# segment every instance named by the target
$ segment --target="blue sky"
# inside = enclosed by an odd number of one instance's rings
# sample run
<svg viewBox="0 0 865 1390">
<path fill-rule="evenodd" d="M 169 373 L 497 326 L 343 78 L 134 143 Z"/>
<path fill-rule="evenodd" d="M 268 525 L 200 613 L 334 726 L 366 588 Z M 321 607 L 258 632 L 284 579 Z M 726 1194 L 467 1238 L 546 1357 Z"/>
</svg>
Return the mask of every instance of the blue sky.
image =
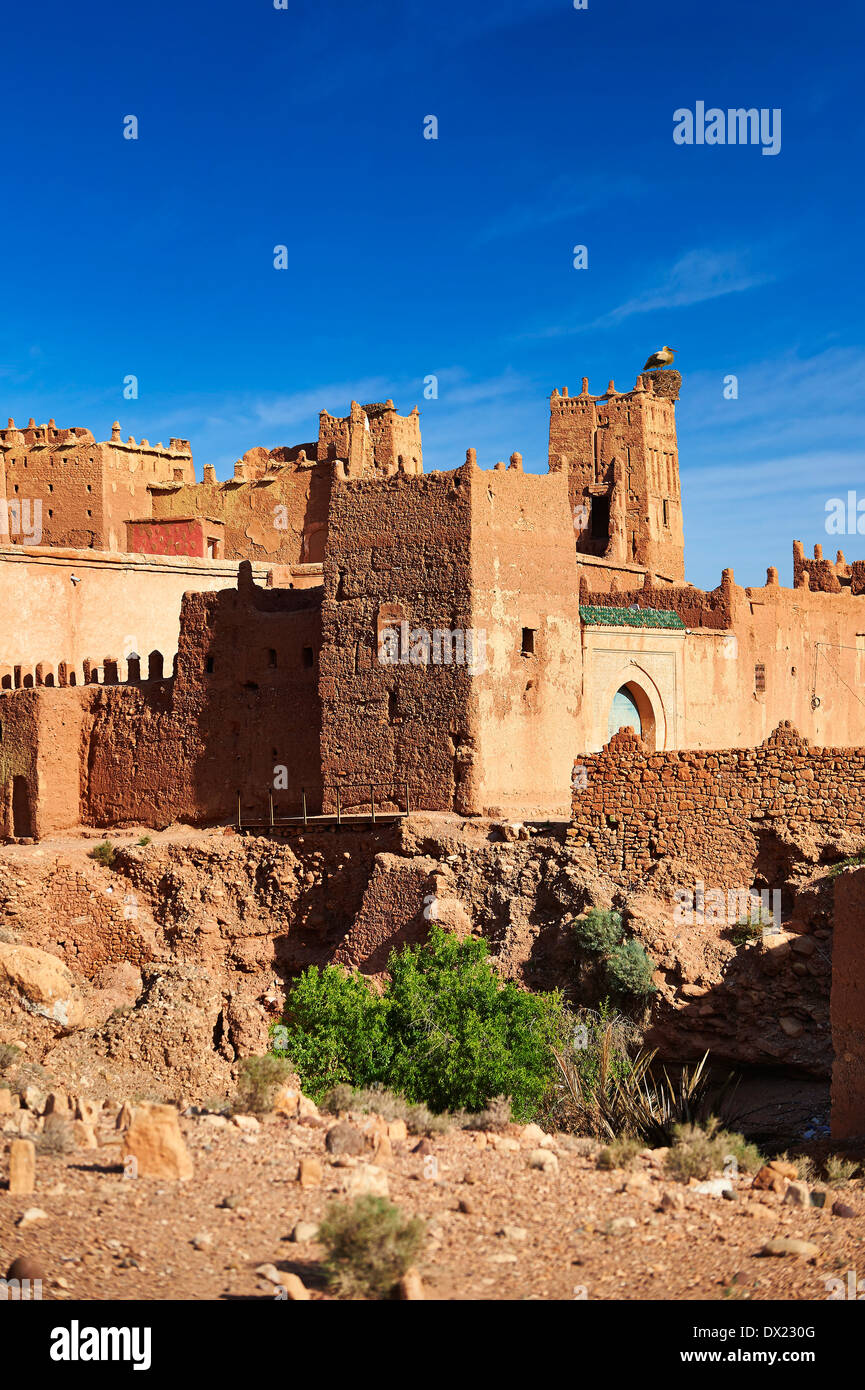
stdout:
<svg viewBox="0 0 865 1390">
<path fill-rule="evenodd" d="M 648 353 L 664 342 L 677 346 L 684 383 L 678 414 L 689 579 L 711 588 L 729 563 L 741 583 L 762 583 L 769 563 L 790 583 L 792 537 L 837 548 L 824 529 L 826 499 L 854 489 L 864 498 L 865 345 L 863 341 L 862 6 L 845 0 L 826 8 L 747 0 L 659 8 L 640 1 L 519 0 L 376 3 L 247 0 L 129 5 L 46 3 L 8 8 L 4 18 L 3 164 L 8 200 L 0 237 L 4 311 L 0 320 L 0 415 L 87 426 L 104 439 L 114 419 L 137 438 L 190 437 L 196 461 L 227 477 L 243 450 L 314 438 L 320 407 L 344 414 L 349 401 L 392 398 L 403 412 L 420 405 L 427 468 L 457 467 L 473 445 L 483 467 L 519 448 L 529 468 L 545 468 L 549 391 L 556 385 L 629 388 Z M 781 152 L 767 157 L 755 146 L 677 146 L 672 139 L 674 110 L 709 106 L 782 109 Z M 847 558 L 865 558 L 865 536 L 841 539 Z M 123 116 L 139 118 L 139 140 L 123 140 Z M 288 246 L 289 269 L 273 269 L 273 247 Z M 574 270 L 572 247 L 588 246 L 588 269 Z M 139 399 L 123 400 L 123 379 L 138 376 Z M 423 400 L 423 379 L 438 376 L 439 399 Z M 439 139 L 422 138 L 426 115 L 438 116 Z M 738 400 L 722 398 L 726 375 L 738 376 Z"/>
</svg>

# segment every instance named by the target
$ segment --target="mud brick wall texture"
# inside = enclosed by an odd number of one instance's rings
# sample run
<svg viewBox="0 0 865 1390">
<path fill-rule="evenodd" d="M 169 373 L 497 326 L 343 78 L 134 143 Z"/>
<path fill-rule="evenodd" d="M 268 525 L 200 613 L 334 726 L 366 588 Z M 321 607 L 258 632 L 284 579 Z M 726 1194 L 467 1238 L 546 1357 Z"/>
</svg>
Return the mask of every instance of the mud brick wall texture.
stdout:
<svg viewBox="0 0 865 1390">
<path fill-rule="evenodd" d="M 838 1139 L 865 1138 L 865 869 L 841 874 L 835 886 L 833 966 L 830 1010 L 835 1057 L 832 1076 L 832 1137 Z"/>
<path fill-rule="evenodd" d="M 687 859 L 696 877 L 710 883 L 751 883 L 761 835 L 790 833 L 828 838 L 865 831 L 865 748 L 813 748 L 786 722 L 756 749 L 650 753 L 633 732 L 621 730 L 600 753 L 577 760 L 586 773 L 575 777 L 569 840 L 592 847 L 601 868 L 638 879 L 660 858 L 671 856 Z"/>
<path fill-rule="evenodd" d="M 470 550 L 471 490 L 468 478 L 458 473 L 334 484 L 325 568 L 320 682 L 322 771 L 331 809 L 340 783 L 344 807 L 369 800 L 369 784 L 397 783 L 396 792 L 402 797 L 402 781 L 409 779 L 418 803 L 433 810 L 470 808 L 471 750 L 474 732 L 472 680 L 465 665 L 383 664 L 378 657 L 381 631 L 408 625 L 408 631 L 465 630 L 472 628 L 472 584 Z"/>
<path fill-rule="evenodd" d="M 186 594 L 175 681 L 151 682 L 145 687 L 95 688 L 87 747 L 84 818 L 98 825 L 127 821 L 158 825 L 177 820 L 196 822 L 235 816 L 239 791 L 243 819 L 266 820 L 277 767 L 285 767 L 284 789 L 273 791 L 277 815 L 298 812 L 302 787 L 314 799 L 320 786 L 317 652 L 320 645 L 320 590 L 266 590 L 253 585 L 249 562 L 241 565 L 240 588 L 213 595 Z"/>
</svg>

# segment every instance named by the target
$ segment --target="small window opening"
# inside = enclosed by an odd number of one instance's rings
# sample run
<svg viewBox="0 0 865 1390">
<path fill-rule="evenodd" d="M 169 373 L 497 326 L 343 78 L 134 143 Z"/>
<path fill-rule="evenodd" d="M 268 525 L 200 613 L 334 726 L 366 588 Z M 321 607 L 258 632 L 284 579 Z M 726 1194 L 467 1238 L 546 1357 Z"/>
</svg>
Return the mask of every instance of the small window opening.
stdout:
<svg viewBox="0 0 865 1390">
<path fill-rule="evenodd" d="M 522 630 L 522 639 L 521 652 L 523 656 L 535 655 L 535 646 L 536 630 L 525 627 Z"/>
<path fill-rule="evenodd" d="M 602 496 L 592 498 L 591 511 L 591 537 L 595 540 L 608 540 L 610 523 L 610 497 Z"/>
<path fill-rule="evenodd" d="M 305 646 L 302 652 L 302 665 L 307 668 L 312 668 L 314 664 L 314 658 L 313 647 Z"/>
</svg>

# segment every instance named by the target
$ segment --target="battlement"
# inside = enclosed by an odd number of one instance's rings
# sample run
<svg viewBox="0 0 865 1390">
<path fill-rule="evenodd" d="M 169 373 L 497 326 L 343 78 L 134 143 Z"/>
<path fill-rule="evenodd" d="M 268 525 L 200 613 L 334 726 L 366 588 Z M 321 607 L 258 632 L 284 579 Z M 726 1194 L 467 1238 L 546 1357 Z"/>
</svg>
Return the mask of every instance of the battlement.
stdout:
<svg viewBox="0 0 865 1390">
<path fill-rule="evenodd" d="M 815 544 L 813 559 L 806 558 L 803 543 L 794 539 L 793 546 L 793 588 L 830 593 L 848 592 L 857 595 L 865 593 L 865 561 L 847 562 L 843 552 L 839 548 L 834 563 L 824 558 L 821 544 Z"/>
<path fill-rule="evenodd" d="M 581 390 L 576 396 L 570 396 L 568 387 L 554 388 L 550 398 L 551 403 L 556 402 L 558 409 L 573 410 L 585 409 L 600 402 L 612 405 L 633 402 L 641 402 L 644 398 L 654 401 L 666 401 L 672 405 L 678 398 L 681 381 L 679 371 L 654 371 L 638 374 L 634 387 L 622 393 L 615 388 L 615 382 L 611 379 L 604 393 L 597 395 L 590 394 L 588 377 L 582 378 Z"/>
<path fill-rule="evenodd" d="M 28 451 L 45 450 L 56 452 L 89 444 L 98 447 L 110 445 L 125 450 L 169 457 L 183 456 L 191 459 L 191 448 L 188 440 L 172 437 L 167 448 L 160 442 L 152 446 L 146 438 L 137 443 L 131 434 L 125 442 L 121 439 L 119 422 L 113 423 L 111 440 L 97 442 L 91 430 L 81 427 L 57 428 L 53 418 L 47 424 L 37 425 L 31 416 L 26 428 L 17 428 L 13 417 L 9 417 L 7 428 L 0 430 L 0 449 L 11 450 L 22 448 Z"/>
<path fill-rule="evenodd" d="M 37 426 L 35 420 L 31 417 L 25 429 L 17 428 L 13 417 L 9 417 L 7 429 L 0 430 L 0 449 L 24 448 L 28 449 L 45 448 L 59 448 L 65 445 L 73 447 L 83 443 L 95 443 L 95 438 L 91 431 L 80 427 L 58 429 L 53 418 L 46 424 Z"/>
<path fill-rule="evenodd" d="M 422 450 L 418 406 L 405 416 L 398 413 L 391 398 L 383 403 L 360 404 L 352 400 L 348 417 L 336 417 L 322 409 L 319 418 L 319 438 L 315 454 L 319 461 L 344 460 L 348 476 L 359 477 L 375 474 L 386 476 L 400 472 L 422 473 Z"/>
<path fill-rule="evenodd" d="M 106 656 L 86 658 L 81 661 L 49 661 L 16 665 L 0 664 L 0 696 L 24 689 L 77 687 L 91 685 L 115 686 L 121 684 L 135 685 L 150 681 L 173 679 L 174 671 L 165 672 L 165 661 L 162 651 L 153 650 L 144 658 L 132 651 L 124 658 Z"/>
</svg>

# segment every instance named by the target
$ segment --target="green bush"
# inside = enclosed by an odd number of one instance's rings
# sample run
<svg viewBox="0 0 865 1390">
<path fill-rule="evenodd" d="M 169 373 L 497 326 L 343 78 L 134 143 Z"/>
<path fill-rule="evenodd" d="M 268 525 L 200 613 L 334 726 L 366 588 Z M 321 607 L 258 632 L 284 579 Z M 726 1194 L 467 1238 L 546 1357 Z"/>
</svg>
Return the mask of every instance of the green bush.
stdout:
<svg viewBox="0 0 865 1390">
<path fill-rule="evenodd" d="M 592 908 L 585 916 L 577 919 L 573 925 L 575 937 L 580 948 L 588 952 L 607 953 L 613 950 L 623 939 L 622 915 L 618 911 L 596 908 Z"/>
<path fill-rule="evenodd" d="M 12 1065 L 21 1054 L 22 1049 L 13 1044 L 0 1044 L 0 1072 L 4 1071 Z"/>
<path fill-rule="evenodd" d="M 382 997 L 376 994 L 362 976 L 350 974 L 337 966 L 310 966 L 290 989 L 287 999 L 285 1025 L 274 1032 L 274 1053 L 290 1057 L 300 1077 L 303 1091 L 317 1100 L 342 1083 L 360 1087 L 385 1086 L 388 1082 L 392 1046 L 387 1027 L 387 1009 Z"/>
<path fill-rule="evenodd" d="M 639 941 L 632 938 L 618 945 L 611 950 L 604 963 L 605 974 L 610 990 L 617 994 L 631 996 L 637 998 L 644 998 L 657 991 L 657 987 L 652 981 L 654 964 Z"/>
<path fill-rule="evenodd" d="M 426 1225 L 419 1218 L 405 1220 L 400 1210 L 381 1197 L 363 1195 L 349 1204 L 334 1202 L 330 1203 L 319 1226 L 318 1239 L 328 1250 L 322 1264 L 329 1283 L 340 1295 L 350 1298 L 364 1297 L 381 1299 L 389 1296 L 400 1279 L 412 1265 L 423 1245 Z"/>
<path fill-rule="evenodd" d="M 554 1064 L 551 1046 L 564 1008 L 559 994 L 530 994 L 498 979 L 485 941 L 471 937 L 462 941 L 433 923 L 428 944 L 392 953 L 388 963 L 391 979 L 380 996 L 359 976 L 347 975 L 335 967 L 307 969 L 289 993 L 282 1046 L 300 1074 L 304 1091 L 317 1099 L 344 1081 L 356 1088 L 385 1087 L 437 1113 L 450 1110 L 478 1112 L 499 1096 L 511 1099 L 514 1119 L 526 1120 L 537 1112 L 552 1081 Z"/>
<path fill-rule="evenodd" d="M 105 840 L 94 847 L 89 853 L 89 857 L 106 867 L 110 868 L 113 865 L 116 853 L 116 849 L 112 842 Z"/>
</svg>

